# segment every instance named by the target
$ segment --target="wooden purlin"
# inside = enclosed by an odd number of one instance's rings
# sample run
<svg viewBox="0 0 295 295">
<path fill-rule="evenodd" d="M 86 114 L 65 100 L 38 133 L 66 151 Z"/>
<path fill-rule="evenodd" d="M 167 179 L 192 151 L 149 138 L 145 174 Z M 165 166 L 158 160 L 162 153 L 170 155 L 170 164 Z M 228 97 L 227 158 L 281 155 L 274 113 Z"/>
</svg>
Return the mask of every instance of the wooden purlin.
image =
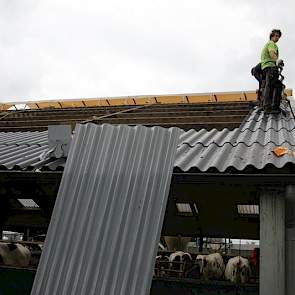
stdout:
<svg viewBox="0 0 295 295">
<path fill-rule="evenodd" d="M 237 92 L 224 92 L 193 94 L 167 95 L 149 96 L 137 96 L 108 98 L 86 99 L 88 98 L 68 100 L 55 100 L 22 102 L 23 105 L 24 102 L 29 109 L 60 109 L 73 108 L 96 107 L 119 106 L 129 105 L 131 106 L 138 105 L 161 104 L 188 104 L 201 103 L 232 102 L 255 101 L 257 96 L 256 91 L 241 91 Z M 19 103 L 9 103 L 7 104 L 1 104 L 0 107 L 2 111 L 6 110 L 18 104 Z M 293 96 L 292 89 L 286 89 L 285 91 L 288 97 Z"/>
<path fill-rule="evenodd" d="M 0 103 L 0 111 L 5 111 L 9 109 L 15 105 L 13 104 L 7 103 L 9 104 L 4 103 Z"/>
<path fill-rule="evenodd" d="M 157 125 L 165 127 L 176 126 L 186 130 L 191 129 L 233 128 L 239 126 L 242 120 L 248 113 L 251 107 L 248 101 L 241 101 L 239 102 L 229 102 L 195 103 L 178 103 L 170 104 L 152 103 L 144 105 L 132 105 L 86 108 L 88 107 L 78 108 L 49 109 L 37 110 L 6 111 L 5 116 L 0 122 L 0 130 L 7 132 L 11 131 L 40 130 L 47 130 L 47 125 L 54 125 L 67 124 L 72 125 L 87 121 L 93 121 L 99 124 L 105 123 L 114 124 L 121 124 L 153 126 Z M 223 118 L 227 118 L 226 122 Z"/>
</svg>

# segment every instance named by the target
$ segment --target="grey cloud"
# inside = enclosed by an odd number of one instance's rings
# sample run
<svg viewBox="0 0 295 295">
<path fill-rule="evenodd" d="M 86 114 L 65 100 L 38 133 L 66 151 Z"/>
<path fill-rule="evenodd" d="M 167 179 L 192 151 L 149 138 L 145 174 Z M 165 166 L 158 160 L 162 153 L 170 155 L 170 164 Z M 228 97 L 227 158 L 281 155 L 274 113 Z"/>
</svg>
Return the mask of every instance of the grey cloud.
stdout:
<svg viewBox="0 0 295 295">
<path fill-rule="evenodd" d="M 282 5 L 278 2 L 271 3 L 264 1 L 225 1 L 212 0 L 202 4 L 192 0 L 183 2 L 162 0 L 139 3 L 135 0 L 98 2 L 90 1 L 59 0 L 29 1 L 5 0 L 5 9 L 0 9 L 0 26 L 7 29 L 0 31 L 0 54 L 3 61 L 0 71 L 0 97 L 1 101 L 51 98 L 69 98 L 189 92 L 227 91 L 252 89 L 256 87 L 256 82 L 250 75 L 250 69 L 259 59 L 261 48 L 267 40 L 269 31 L 273 27 L 280 27 L 284 34 L 279 43 L 282 58 L 287 62 L 285 72 L 287 85 L 292 88 L 295 84 L 295 62 L 293 58 L 295 36 L 291 31 L 294 26 L 294 4 L 289 0 Z"/>
</svg>

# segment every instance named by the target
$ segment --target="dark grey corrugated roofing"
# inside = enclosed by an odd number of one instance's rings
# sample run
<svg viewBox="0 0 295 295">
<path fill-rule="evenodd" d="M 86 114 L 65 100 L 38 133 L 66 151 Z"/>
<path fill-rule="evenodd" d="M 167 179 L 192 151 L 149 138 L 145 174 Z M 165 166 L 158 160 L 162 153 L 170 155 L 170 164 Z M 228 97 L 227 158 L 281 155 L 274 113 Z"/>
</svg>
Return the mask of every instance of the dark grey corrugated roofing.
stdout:
<svg viewBox="0 0 295 295">
<path fill-rule="evenodd" d="M 40 157 L 48 148 L 47 130 L 43 132 L 7 132 L 9 133 L 1 132 L 0 135 L 0 169 L 7 169 L 9 170 L 14 169 L 18 170 L 23 169 L 36 169 L 44 166 L 50 160 L 48 159 L 45 160 Z"/>
<path fill-rule="evenodd" d="M 211 170 L 215 171 L 224 172 L 232 168 L 242 171 L 248 167 L 253 167 L 257 169 L 262 169 L 269 165 L 275 166 L 277 168 L 281 168 L 290 163 L 295 164 L 295 156 L 287 154 L 281 157 L 277 157 L 273 152 L 274 148 L 280 146 L 286 147 L 291 151 L 295 151 L 295 120 L 288 111 L 285 115 L 267 115 L 255 108 L 248 116 L 239 128 L 230 131 L 226 129 L 221 131 L 213 130 L 208 132 L 191 130 L 183 134 L 177 153 L 175 166 L 182 171 L 188 171 L 192 169 L 196 169 L 202 172 L 206 172 Z"/>
<path fill-rule="evenodd" d="M 160 127 L 147 128 L 142 126 L 130 127 L 126 125 L 116 126 L 87 124 L 76 127 L 77 132 L 73 140 L 46 238 L 45 246 L 40 260 L 31 295 L 50 295 L 55 294 L 70 295 L 147 295 L 150 288 L 154 263 L 168 196 L 175 154 L 180 132 L 178 128 L 165 129 Z"/>
<path fill-rule="evenodd" d="M 220 147 L 214 143 L 205 148 L 202 144 L 198 144 L 192 148 L 186 145 L 183 145 L 178 149 L 176 158 L 175 167 L 179 168 L 182 171 L 188 171 L 192 169 L 196 169 L 202 172 L 213 171 L 217 170 L 220 172 L 224 172 L 232 168 L 241 171 L 249 167 L 252 167 L 258 169 L 262 169 L 271 164 L 277 168 L 283 168 L 286 164 L 291 163 L 295 164 L 295 157 L 293 156 L 285 155 L 281 157 L 277 157 L 272 151 L 277 145 L 271 143 L 265 146 L 256 143 L 250 146 L 248 146 L 243 143 L 234 146 L 228 143 L 227 143 Z M 284 144 L 284 146 L 291 150 L 295 150 L 294 146 L 290 146 L 289 144 Z"/>
<path fill-rule="evenodd" d="M 290 145 L 295 146 L 295 128 L 291 131 L 284 128 L 278 132 L 271 128 L 266 130 L 259 128 L 255 131 L 247 129 L 242 132 L 239 128 L 232 130 L 224 129 L 221 131 L 214 129 L 210 131 L 203 130 L 197 131 L 191 130 L 183 134 L 181 141 L 182 144 L 186 144 L 192 148 L 198 144 L 199 144 L 205 147 L 209 146 L 210 144 L 214 144 L 220 147 L 225 144 L 229 144 L 233 146 L 237 146 L 239 144 L 243 144 L 247 146 L 250 146 L 254 144 L 258 144 L 264 146 L 270 143 L 277 145 L 289 144 Z"/>
<path fill-rule="evenodd" d="M 29 132 L 0 132 L 0 170 L 35 170 L 39 169 L 50 170 L 63 170 L 64 168 L 66 159 L 64 158 L 59 159 L 49 158 L 44 154 L 49 150 L 48 137 L 48 131 L 41 131 L 43 132 L 36 131 L 32 132 L 28 131 Z"/>
<path fill-rule="evenodd" d="M 0 132 L 0 146 L 5 145 L 3 146 L 14 145 L 18 145 L 16 146 L 25 145 L 29 145 L 27 146 L 33 145 L 37 145 L 41 146 L 44 145 L 48 145 L 48 135 L 47 131 L 44 131 L 40 132 L 37 131 L 33 132 Z"/>
<path fill-rule="evenodd" d="M 208 131 L 204 129 L 197 131 L 192 129 L 182 133 L 177 151 L 177 155 L 175 165 L 176 170 L 181 171 L 188 171 L 193 170 L 202 172 L 213 171 L 221 172 L 228 171 L 232 168 L 241 172 L 248 167 L 252 167 L 256 169 L 262 169 L 268 165 L 281 168 L 290 163 L 291 165 L 295 164 L 293 155 L 285 155 L 279 158 L 274 155 L 272 151 L 276 146 L 284 146 L 295 152 L 295 121 L 286 107 L 286 115 L 266 115 L 255 108 L 249 114 L 239 128 L 232 130 L 224 129 L 220 131 L 215 129 Z M 63 170 L 66 158 L 41 160 L 38 155 L 48 148 L 48 143 L 44 141 L 47 136 L 47 131 L 42 132 L 34 132 L 0 133 L 0 165 L 0 169 L 37 169 L 53 171 L 58 170 Z M 1 139 L 9 137 L 9 142 Z"/>
</svg>

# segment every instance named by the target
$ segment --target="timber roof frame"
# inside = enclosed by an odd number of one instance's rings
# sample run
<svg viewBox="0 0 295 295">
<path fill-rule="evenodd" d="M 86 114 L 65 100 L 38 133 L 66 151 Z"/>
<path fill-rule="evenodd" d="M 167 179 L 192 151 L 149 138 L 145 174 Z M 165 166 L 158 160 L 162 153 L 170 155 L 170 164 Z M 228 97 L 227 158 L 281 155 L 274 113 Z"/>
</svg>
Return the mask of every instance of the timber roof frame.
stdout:
<svg viewBox="0 0 295 295">
<path fill-rule="evenodd" d="M 232 92 L 222 92 L 200 93 L 175 94 L 161 95 L 146 95 L 130 96 L 112 97 L 90 98 L 84 98 L 63 100 L 58 99 L 52 100 L 25 101 L 0 103 L 0 110 L 17 109 L 17 105 L 24 105 L 24 108 L 31 109 L 39 109 L 54 108 L 58 109 L 65 108 L 74 108 L 97 107 L 109 106 L 132 105 L 164 104 L 187 103 L 203 103 L 222 102 L 245 101 L 255 101 L 257 96 L 256 91 L 234 91 Z M 286 89 L 285 92 L 287 96 L 292 96 L 292 89 Z"/>
</svg>

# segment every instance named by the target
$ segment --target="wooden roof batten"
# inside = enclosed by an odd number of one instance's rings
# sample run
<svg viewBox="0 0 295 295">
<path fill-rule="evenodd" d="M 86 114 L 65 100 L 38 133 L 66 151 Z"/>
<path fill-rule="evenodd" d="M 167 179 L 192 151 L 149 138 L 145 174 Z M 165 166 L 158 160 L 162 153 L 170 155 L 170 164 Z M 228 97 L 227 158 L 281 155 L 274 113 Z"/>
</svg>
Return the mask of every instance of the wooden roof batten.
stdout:
<svg viewBox="0 0 295 295">
<path fill-rule="evenodd" d="M 125 96 L 121 97 L 91 98 L 87 98 L 63 100 L 46 100 L 14 102 L 0 103 L 0 111 L 13 110 L 17 109 L 16 105 L 25 105 L 24 108 L 33 110 L 44 109 L 56 109 L 97 107 L 120 106 L 131 106 L 155 104 L 185 104 L 206 103 L 239 102 L 255 101 L 257 96 L 255 91 L 236 91 L 232 92 L 224 92 L 202 93 L 178 94 L 165 95 Z M 286 89 L 285 91 L 287 96 L 292 96 L 292 89 Z"/>
</svg>

